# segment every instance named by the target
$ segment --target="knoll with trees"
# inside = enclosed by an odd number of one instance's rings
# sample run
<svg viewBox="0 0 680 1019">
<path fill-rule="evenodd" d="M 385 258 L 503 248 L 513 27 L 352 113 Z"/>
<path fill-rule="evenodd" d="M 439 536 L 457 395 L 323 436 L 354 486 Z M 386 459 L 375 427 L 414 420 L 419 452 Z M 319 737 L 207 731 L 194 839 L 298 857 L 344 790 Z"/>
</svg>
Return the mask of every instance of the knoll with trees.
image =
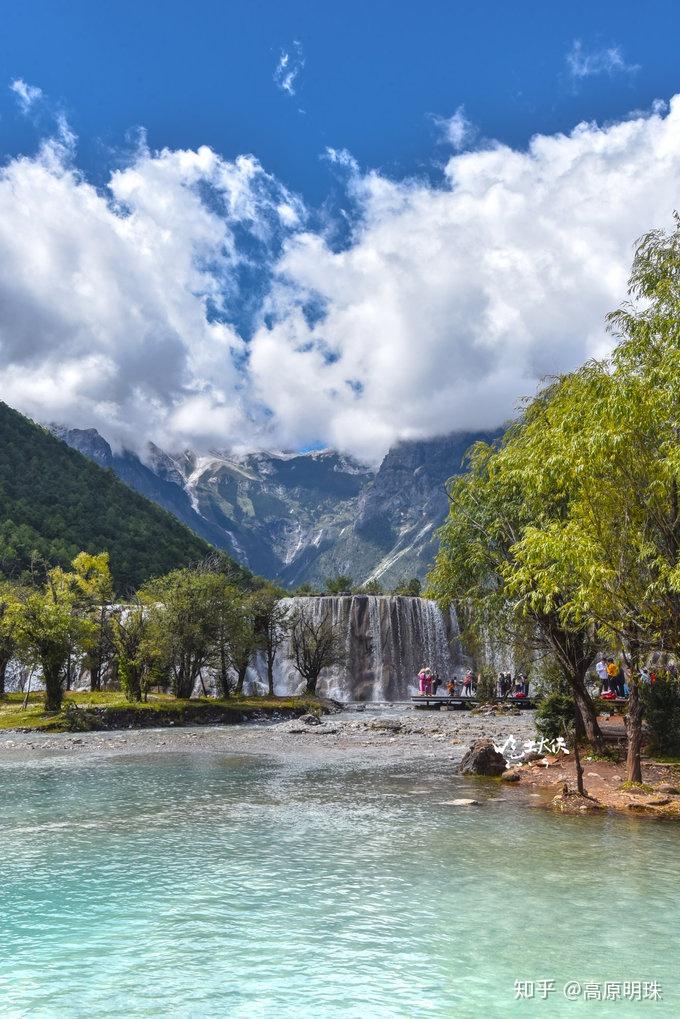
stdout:
<svg viewBox="0 0 680 1019">
<path fill-rule="evenodd" d="M 469 453 L 469 473 L 450 483 L 450 515 L 440 533 L 441 547 L 430 581 L 432 591 L 441 601 L 455 601 L 469 639 L 495 633 L 515 646 L 550 660 L 571 692 L 588 739 L 596 744 L 600 739 L 595 710 L 584 679 L 599 650 L 608 649 L 623 659 L 630 689 L 627 717 L 629 781 L 641 782 L 642 702 L 639 671 L 651 660 L 679 698 L 672 666 L 680 660 L 680 220 L 672 232 L 652 231 L 637 246 L 630 280 L 629 301 L 607 318 L 617 343 L 610 359 L 589 362 L 579 370 L 556 379 L 526 405 L 520 421 L 511 426 L 497 447 L 477 443 Z"/>
</svg>

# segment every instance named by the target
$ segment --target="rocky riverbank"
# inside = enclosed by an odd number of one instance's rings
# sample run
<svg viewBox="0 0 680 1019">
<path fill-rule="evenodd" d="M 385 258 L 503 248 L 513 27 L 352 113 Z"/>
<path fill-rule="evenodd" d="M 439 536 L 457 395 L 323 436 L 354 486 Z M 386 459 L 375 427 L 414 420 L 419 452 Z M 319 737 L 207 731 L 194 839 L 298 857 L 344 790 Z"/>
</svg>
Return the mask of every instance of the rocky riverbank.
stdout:
<svg viewBox="0 0 680 1019">
<path fill-rule="evenodd" d="M 366 761 L 393 763 L 429 758 L 435 766 L 456 766 L 471 743 L 485 737 L 501 741 L 513 734 L 520 741 L 534 736 L 533 711 L 509 716 L 488 714 L 474 715 L 468 712 L 419 712 L 404 705 L 385 710 L 345 711 L 325 716 L 318 724 L 304 724 L 298 718 L 266 724 L 260 722 L 215 726 L 133 729 L 111 732 L 51 733 L 0 731 L 0 762 L 37 759 L 61 755 L 95 757 L 156 753 L 254 754 L 316 762 Z"/>
<path fill-rule="evenodd" d="M 366 764 L 375 767 L 413 764 L 415 772 L 426 768 L 455 777 L 467 750 L 479 740 L 490 740 L 501 746 L 512 736 L 518 745 L 535 738 L 534 711 L 473 713 L 468 711 L 430 712 L 413 710 L 409 705 L 395 705 L 382 709 L 344 710 L 314 718 L 300 716 L 309 708 L 301 706 L 282 721 L 241 719 L 230 725 L 173 725 L 173 719 L 163 727 L 69 733 L 0 731 L 0 764 L 27 764 L 57 758 L 103 760 L 114 757 L 162 754 L 256 755 L 269 757 L 301 768 Z M 584 759 L 584 781 L 591 800 L 562 795 L 565 783 L 570 790 L 576 789 L 573 757 L 546 755 L 523 765 L 511 765 L 501 777 L 472 779 L 483 784 L 495 781 L 503 786 L 503 796 L 535 806 L 548 807 L 568 813 L 597 813 L 608 810 L 636 816 L 680 818 L 680 767 L 644 762 L 645 785 L 636 789 L 626 785 L 624 764 Z"/>
</svg>

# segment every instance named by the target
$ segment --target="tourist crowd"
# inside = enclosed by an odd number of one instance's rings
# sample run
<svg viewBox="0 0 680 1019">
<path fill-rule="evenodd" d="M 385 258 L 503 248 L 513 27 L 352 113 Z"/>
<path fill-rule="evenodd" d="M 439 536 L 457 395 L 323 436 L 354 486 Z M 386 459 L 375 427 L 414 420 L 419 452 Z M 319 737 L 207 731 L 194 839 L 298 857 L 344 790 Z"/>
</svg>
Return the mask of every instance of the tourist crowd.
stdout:
<svg viewBox="0 0 680 1019">
<path fill-rule="evenodd" d="M 527 674 L 520 673 L 513 677 L 511 672 L 498 674 L 497 691 L 499 699 L 514 698 L 525 698 L 529 696 L 530 683 Z M 446 682 L 446 692 L 448 696 L 473 697 L 477 690 L 478 678 L 472 670 L 468 670 L 459 682 L 458 675 L 453 675 L 451 679 Z M 442 685 L 438 673 L 423 665 L 418 676 L 420 694 L 426 696 L 436 696 L 439 689 Z"/>
</svg>

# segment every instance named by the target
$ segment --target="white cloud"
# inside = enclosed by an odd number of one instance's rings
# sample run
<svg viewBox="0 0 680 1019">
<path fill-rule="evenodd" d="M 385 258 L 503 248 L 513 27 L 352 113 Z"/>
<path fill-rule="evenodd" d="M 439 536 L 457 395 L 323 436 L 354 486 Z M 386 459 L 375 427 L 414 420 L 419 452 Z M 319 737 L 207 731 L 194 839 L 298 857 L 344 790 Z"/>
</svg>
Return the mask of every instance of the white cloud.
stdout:
<svg viewBox="0 0 680 1019">
<path fill-rule="evenodd" d="M 0 172 L 0 398 L 39 419 L 97 428 L 115 441 L 139 448 L 150 436 L 171 447 L 185 442 L 234 444 L 256 429 L 256 413 L 244 403 L 238 360 L 244 355 L 244 342 L 221 314 L 236 288 L 236 276 L 245 259 L 235 233 L 246 233 L 252 245 L 265 246 L 282 229 L 301 219 L 300 203 L 266 173 L 252 156 L 228 162 L 209 149 L 152 153 L 142 147 L 131 165 L 112 174 L 107 191 L 101 194 L 67 163 L 61 139 L 44 143 L 37 158 L 12 159 Z"/>
<path fill-rule="evenodd" d="M 248 155 L 229 162 L 210 149 L 151 152 L 143 145 L 101 192 L 76 169 L 67 127 L 34 157 L 10 159 L 0 171 L 0 398 L 43 421 L 98 428 L 109 438 L 137 447 L 151 438 L 164 448 L 301 447 L 320 442 L 375 460 L 397 439 L 499 425 L 546 374 L 563 371 L 610 349 L 603 316 L 625 297 L 633 240 L 645 230 L 670 223 L 680 180 L 680 96 L 661 107 L 603 128 L 582 123 L 569 135 L 535 136 L 526 152 L 499 145 L 452 155 L 439 188 L 420 180 L 391 180 L 375 171 L 363 173 L 347 153 L 329 154 L 349 176 L 350 231 L 339 250 L 332 247 L 333 230 L 310 230 L 304 206 Z M 230 309 L 241 300 L 258 301 L 266 294 L 253 337 L 246 341 L 230 322 Z"/>
<path fill-rule="evenodd" d="M 640 65 L 627 63 L 624 58 L 620 46 L 615 46 L 589 51 L 585 50 L 580 40 L 575 40 L 567 54 L 566 60 L 568 69 L 571 76 L 576 79 L 581 79 L 601 74 L 613 75 L 617 73 L 632 74 L 640 70 Z"/>
<path fill-rule="evenodd" d="M 474 126 L 466 117 L 464 108 L 461 104 L 450 118 L 445 118 L 437 116 L 432 117 L 440 133 L 441 140 L 452 147 L 456 151 L 460 151 L 469 145 L 475 137 L 476 133 Z"/>
<path fill-rule="evenodd" d="M 35 103 L 43 98 L 43 92 L 39 87 L 30 85 L 20 78 L 11 81 L 9 88 L 16 96 L 23 113 L 28 113 Z"/>
<path fill-rule="evenodd" d="M 291 240 L 279 267 L 279 282 L 270 299 L 275 324 L 261 327 L 251 344 L 250 379 L 253 390 L 271 409 L 280 444 L 298 446 L 316 438 L 373 459 L 398 438 L 422 437 L 455 429 L 496 426 L 513 413 L 519 396 L 532 392 L 542 378 L 608 351 L 611 341 L 604 331 L 604 315 L 624 298 L 634 239 L 650 227 L 669 224 L 677 203 L 680 174 L 680 98 L 675 98 L 666 117 L 659 111 L 604 128 L 582 123 L 569 135 L 535 136 L 526 152 L 500 145 L 451 157 L 440 189 L 420 181 L 391 181 L 375 172 L 356 177 L 353 188 L 363 210 L 349 246 L 334 252 L 323 236 L 305 231 Z M 326 314 L 310 324 L 303 305 L 311 297 Z"/>
<path fill-rule="evenodd" d="M 279 89 L 292 97 L 296 94 L 297 80 L 304 66 L 304 57 L 301 43 L 296 39 L 289 50 L 282 50 L 273 75 L 274 82 Z"/>
</svg>

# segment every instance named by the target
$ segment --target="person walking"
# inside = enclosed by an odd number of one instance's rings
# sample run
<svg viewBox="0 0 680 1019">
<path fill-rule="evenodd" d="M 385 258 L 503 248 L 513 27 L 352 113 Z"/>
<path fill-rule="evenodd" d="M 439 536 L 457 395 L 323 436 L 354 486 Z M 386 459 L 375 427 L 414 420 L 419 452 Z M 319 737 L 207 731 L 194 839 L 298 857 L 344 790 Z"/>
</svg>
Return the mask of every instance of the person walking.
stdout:
<svg viewBox="0 0 680 1019">
<path fill-rule="evenodd" d="M 613 658 L 609 658 L 607 664 L 607 675 L 608 691 L 616 695 L 616 680 L 618 673 L 618 667 Z"/>
<path fill-rule="evenodd" d="M 470 697 L 472 688 L 473 676 L 472 671 L 468 670 L 465 675 L 463 679 L 462 687 L 461 696 Z"/>
</svg>

